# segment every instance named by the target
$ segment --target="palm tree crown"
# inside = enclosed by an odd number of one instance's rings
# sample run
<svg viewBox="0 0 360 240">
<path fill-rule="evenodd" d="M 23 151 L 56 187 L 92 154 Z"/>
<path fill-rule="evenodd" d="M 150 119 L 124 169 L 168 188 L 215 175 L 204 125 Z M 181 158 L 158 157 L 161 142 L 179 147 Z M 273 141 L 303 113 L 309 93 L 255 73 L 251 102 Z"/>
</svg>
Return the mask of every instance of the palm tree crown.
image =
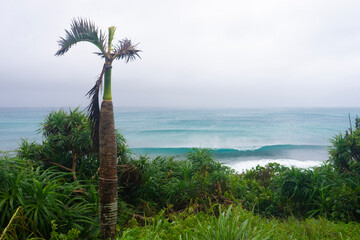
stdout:
<svg viewBox="0 0 360 240">
<path fill-rule="evenodd" d="M 114 35 L 116 28 L 112 26 L 108 30 L 108 37 L 100 30 L 91 21 L 86 19 L 79 18 L 73 20 L 71 24 L 71 31 L 65 30 L 66 33 L 66 37 L 61 37 L 59 41 L 58 41 L 60 48 L 55 55 L 60 56 L 64 54 L 73 46 L 79 42 L 83 42 L 83 41 L 92 43 L 99 48 L 100 52 L 94 54 L 99 55 L 107 60 L 111 62 L 115 59 L 123 59 L 127 62 L 141 56 L 137 54 L 141 51 L 136 49 L 136 45 L 132 45 L 131 40 L 126 39 L 118 41 L 118 45 L 112 46 Z"/>
</svg>

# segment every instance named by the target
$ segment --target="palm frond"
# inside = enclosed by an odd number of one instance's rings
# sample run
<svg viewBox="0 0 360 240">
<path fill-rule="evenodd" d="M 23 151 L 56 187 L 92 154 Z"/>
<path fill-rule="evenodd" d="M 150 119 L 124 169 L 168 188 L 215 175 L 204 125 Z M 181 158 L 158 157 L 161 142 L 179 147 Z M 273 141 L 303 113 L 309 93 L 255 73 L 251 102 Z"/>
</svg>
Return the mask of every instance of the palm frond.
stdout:
<svg viewBox="0 0 360 240">
<path fill-rule="evenodd" d="M 141 58 L 138 53 L 141 50 L 136 49 L 137 43 L 136 45 L 132 45 L 131 40 L 125 39 L 121 41 L 114 47 L 114 51 L 113 53 L 114 59 L 120 60 L 118 59 L 124 59 L 126 63 L 130 61 L 136 59 L 136 57 Z"/>
<path fill-rule="evenodd" d="M 95 152 L 98 152 L 99 148 L 99 130 L 100 116 L 99 97 L 100 87 L 101 89 L 104 73 L 105 73 L 106 65 L 104 64 L 102 71 L 95 84 L 86 95 L 89 99 L 90 97 L 90 102 L 86 109 L 88 117 L 90 122 L 91 132 L 93 143 L 93 148 Z"/>
<path fill-rule="evenodd" d="M 65 29 L 66 35 L 65 37 L 61 37 L 59 41 L 58 41 L 60 48 L 55 55 L 60 56 L 64 54 L 73 46 L 79 42 L 85 41 L 92 43 L 98 47 L 102 53 L 105 53 L 106 43 L 106 36 L 91 21 L 86 19 L 79 18 L 77 19 L 73 19 L 71 24 L 71 28 L 69 31 Z"/>
<path fill-rule="evenodd" d="M 94 54 L 100 56 L 103 60 L 106 56 L 104 53 L 100 52 L 94 52 Z"/>
</svg>

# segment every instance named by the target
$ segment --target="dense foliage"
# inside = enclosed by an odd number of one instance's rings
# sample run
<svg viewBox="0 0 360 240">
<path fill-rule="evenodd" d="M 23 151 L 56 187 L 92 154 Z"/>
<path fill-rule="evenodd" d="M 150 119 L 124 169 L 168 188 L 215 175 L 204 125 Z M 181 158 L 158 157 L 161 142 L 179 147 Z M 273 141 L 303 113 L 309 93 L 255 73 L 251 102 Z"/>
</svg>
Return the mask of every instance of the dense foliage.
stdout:
<svg viewBox="0 0 360 240">
<path fill-rule="evenodd" d="M 43 170 L 35 165 L 21 159 L 12 158 L 10 159 L 2 158 L 0 162 L 0 227 L 5 228 L 16 212 L 17 219 L 10 229 L 15 232 L 18 239 L 25 239 L 25 236 L 40 237 L 46 238 L 50 236 L 51 228 L 51 221 L 55 221 L 61 226 L 61 230 L 69 230 L 73 228 L 79 229 L 80 231 L 92 233 L 96 224 L 94 214 L 96 211 L 96 204 L 90 196 L 78 195 L 76 192 L 80 186 L 69 181 L 69 175 L 52 169 Z"/>
<path fill-rule="evenodd" d="M 355 129 L 334 137 L 330 151 L 331 156 L 328 162 L 322 166 L 308 169 L 290 168 L 273 163 L 263 167 L 259 166 L 239 175 L 228 167 L 214 160 L 209 149 L 193 149 L 181 160 L 168 156 L 161 156 L 151 159 L 147 156 L 139 156 L 131 155 L 122 136 L 117 133 L 118 147 L 118 172 L 119 196 L 118 233 L 120 239 L 180 239 L 281 239 L 343 238 L 355 239 L 360 229 L 360 202 L 360 180 L 357 156 L 360 139 L 359 121 L 357 119 Z M 19 158 L 3 155 L 0 159 L 0 227 L 3 233 L 2 239 L 46 238 L 59 239 L 97 238 L 99 230 L 97 212 L 98 207 L 97 178 L 98 159 L 96 153 L 91 152 L 91 134 L 88 128 L 88 121 L 83 113 L 76 109 L 68 113 L 64 111 L 54 112 L 47 116 L 40 130 L 44 137 L 42 144 L 29 143 L 24 139 L 20 145 Z M 76 157 L 76 165 L 74 169 L 74 153 Z M 333 223 L 328 220 L 342 222 Z"/>
<path fill-rule="evenodd" d="M 330 156 L 330 160 L 334 165 L 338 169 L 344 172 L 355 174 L 357 175 L 360 174 L 360 118 L 357 117 L 355 120 L 355 129 L 350 125 L 350 129 L 345 132 L 345 134 L 339 134 L 334 137 L 331 141 L 332 145 L 329 150 Z"/>
<path fill-rule="evenodd" d="M 265 216 L 285 218 L 291 216 L 296 216 L 300 218 L 321 216 L 332 220 L 353 221 L 360 221 L 360 177 L 356 175 L 340 172 L 330 163 L 311 169 L 290 168 L 281 166 L 275 163 L 262 167 L 258 166 L 242 174 L 236 174 L 229 168 L 212 159 L 209 154 L 209 150 L 199 149 L 194 149 L 185 160 L 175 160 L 170 157 L 158 157 L 152 160 L 146 157 L 130 160 L 127 164 L 128 168 L 120 171 L 120 183 L 122 187 L 120 195 L 124 201 L 135 206 L 135 209 L 146 209 L 149 214 L 156 209 L 159 210 L 166 207 L 170 211 L 181 211 L 191 204 L 197 207 L 199 211 L 203 210 L 213 203 L 230 204 L 240 204 L 246 209 Z"/>
<path fill-rule="evenodd" d="M 175 240 L 182 239 L 216 240 L 223 239 L 235 240 L 240 239 L 270 239 L 275 240 L 282 239 L 286 240 L 293 239 L 352 239 L 356 240 L 360 234 L 360 228 L 358 223 L 335 223 L 322 218 L 316 219 L 313 218 L 309 219 L 301 220 L 291 217 L 287 220 L 271 219 L 258 216 L 251 212 L 245 210 L 239 206 L 232 208 L 224 209 L 214 205 L 208 212 L 193 213 L 190 208 L 185 212 L 167 217 L 162 215 L 158 215 L 154 218 L 152 223 L 144 226 L 134 226 L 125 230 L 119 237 L 118 240 L 157 239 Z"/>
<path fill-rule="evenodd" d="M 67 112 L 63 110 L 52 112 L 47 116 L 38 131 L 43 135 L 43 141 L 41 145 L 35 142 L 29 142 L 24 138 L 20 144 L 19 151 L 19 157 L 31 160 L 40 163 L 43 168 L 46 169 L 52 166 L 56 166 L 60 170 L 72 173 L 74 181 L 79 177 L 82 179 L 88 179 L 96 175 L 99 165 L 99 158 L 92 148 L 91 132 L 88 119 L 85 113 L 76 108 L 75 110 Z M 118 155 L 119 159 L 126 158 L 128 153 L 125 140 L 122 135 L 116 132 Z"/>
</svg>

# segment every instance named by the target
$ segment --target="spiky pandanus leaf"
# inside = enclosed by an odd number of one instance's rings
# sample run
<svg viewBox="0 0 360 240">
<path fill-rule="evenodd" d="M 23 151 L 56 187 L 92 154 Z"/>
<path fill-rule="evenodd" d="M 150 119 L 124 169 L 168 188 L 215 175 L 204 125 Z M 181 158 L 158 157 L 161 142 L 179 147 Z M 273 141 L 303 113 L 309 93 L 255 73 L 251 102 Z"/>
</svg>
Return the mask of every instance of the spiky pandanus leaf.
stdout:
<svg viewBox="0 0 360 240">
<path fill-rule="evenodd" d="M 70 31 L 65 30 L 67 36 L 59 38 L 61 39 L 58 42 L 61 48 L 56 52 L 55 56 L 60 56 L 64 54 L 73 46 L 79 42 L 86 41 L 92 43 L 99 48 L 102 53 L 105 53 L 106 43 L 106 36 L 90 20 L 80 18 L 78 19 L 73 19 Z"/>
</svg>

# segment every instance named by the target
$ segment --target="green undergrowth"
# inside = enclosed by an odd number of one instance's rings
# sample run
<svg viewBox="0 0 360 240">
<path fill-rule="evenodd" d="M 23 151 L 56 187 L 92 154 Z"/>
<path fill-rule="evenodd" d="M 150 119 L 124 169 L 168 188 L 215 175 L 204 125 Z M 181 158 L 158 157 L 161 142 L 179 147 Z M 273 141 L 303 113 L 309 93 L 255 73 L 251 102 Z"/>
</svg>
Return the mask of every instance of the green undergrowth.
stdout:
<svg viewBox="0 0 360 240">
<path fill-rule="evenodd" d="M 196 214 L 186 211 L 178 214 L 172 215 L 167 218 L 162 214 L 157 215 L 151 223 L 147 223 L 143 226 L 134 226 L 123 231 L 119 235 L 117 239 L 186 239 L 202 239 L 206 240 L 213 239 L 297 239 L 357 239 L 360 235 L 360 225 L 357 223 L 332 222 L 323 218 L 313 219 L 315 218 L 300 220 L 293 217 L 283 220 L 261 217 L 239 206 L 233 207 L 231 206 L 227 209 L 223 209 L 220 205 L 215 211 L 206 213 L 202 212 Z"/>
<path fill-rule="evenodd" d="M 322 217 L 330 220 L 347 222 L 352 221 L 360 222 L 360 178 L 358 173 L 350 173 L 338 171 L 331 163 L 323 164 L 322 166 L 308 169 L 302 169 L 293 167 L 289 168 L 275 163 L 271 163 L 264 167 L 259 166 L 239 175 L 228 167 L 221 164 L 212 158 L 210 150 L 202 149 L 194 149 L 185 160 L 175 160 L 171 157 L 158 157 L 152 160 L 144 156 L 123 162 L 119 171 L 119 197 L 125 204 L 119 209 L 133 208 L 136 214 L 149 216 L 156 215 L 160 210 L 165 208 L 169 212 L 176 212 L 181 211 L 191 205 L 198 211 L 202 211 L 208 208 L 212 204 L 216 203 L 225 205 L 236 204 L 241 205 L 246 209 L 260 215 L 268 217 L 286 218 L 293 216 L 300 218 Z M 122 215 L 122 221 L 127 222 L 126 215 Z"/>
<path fill-rule="evenodd" d="M 79 182 L 70 182 L 71 174 L 60 172 L 52 168 L 44 170 L 32 163 L 26 160 L 15 158 L 6 159 L 2 158 L 0 162 L 0 225 L 5 237 L 0 239 L 26 239 L 31 237 L 42 238 L 46 239 L 50 237 L 52 229 L 51 222 L 56 221 L 61 231 L 67 231 L 73 228 L 88 234 L 97 234 L 96 229 L 97 208 L 96 203 L 91 195 L 91 183 Z M 85 196 L 81 191 L 89 191 Z"/>
</svg>

